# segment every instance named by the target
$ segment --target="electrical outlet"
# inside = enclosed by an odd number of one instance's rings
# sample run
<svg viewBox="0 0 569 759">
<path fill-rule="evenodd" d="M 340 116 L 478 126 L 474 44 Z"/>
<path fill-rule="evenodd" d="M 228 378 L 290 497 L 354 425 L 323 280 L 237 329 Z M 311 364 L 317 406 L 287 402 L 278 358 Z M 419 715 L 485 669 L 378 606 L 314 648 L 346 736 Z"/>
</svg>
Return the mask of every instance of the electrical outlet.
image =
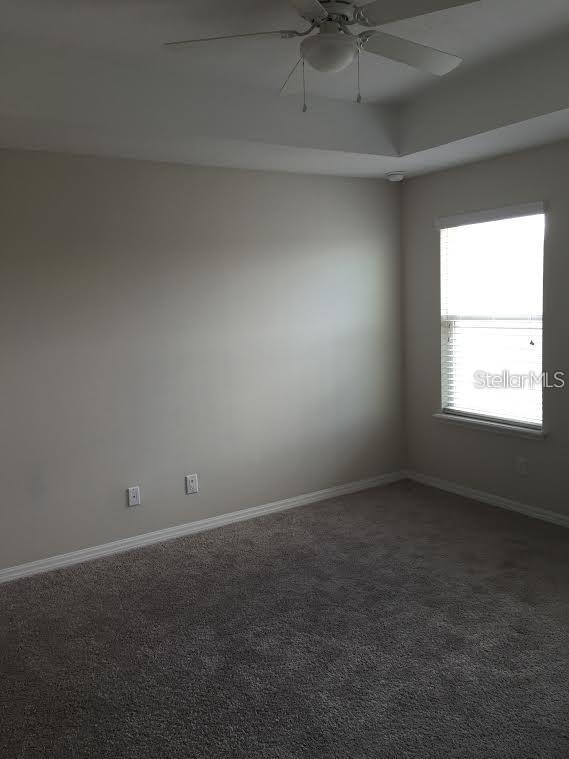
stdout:
<svg viewBox="0 0 569 759">
<path fill-rule="evenodd" d="M 515 468 L 517 473 L 522 476 L 527 476 L 529 473 L 529 463 L 528 459 L 521 456 L 517 456 L 515 463 Z"/>
<path fill-rule="evenodd" d="M 129 507 L 141 505 L 141 495 L 139 486 L 134 486 L 127 489 L 127 501 Z"/>
<path fill-rule="evenodd" d="M 185 489 L 187 495 L 197 494 L 199 491 L 198 475 L 195 474 L 185 476 Z"/>
</svg>

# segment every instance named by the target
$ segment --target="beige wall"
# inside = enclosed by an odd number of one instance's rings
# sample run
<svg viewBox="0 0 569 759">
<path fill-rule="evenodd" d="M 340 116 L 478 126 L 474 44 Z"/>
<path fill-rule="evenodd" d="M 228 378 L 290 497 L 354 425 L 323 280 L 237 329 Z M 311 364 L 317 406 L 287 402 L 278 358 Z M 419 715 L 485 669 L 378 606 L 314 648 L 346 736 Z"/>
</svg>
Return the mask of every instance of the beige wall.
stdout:
<svg viewBox="0 0 569 759">
<path fill-rule="evenodd" d="M 439 237 L 433 223 L 437 217 L 539 200 L 545 200 L 549 209 L 545 254 L 544 363 L 546 370 L 569 370 L 569 142 L 415 179 L 405 185 L 403 209 L 405 285 L 406 402 L 408 465 L 416 471 L 569 515 L 569 488 L 566 475 L 569 461 L 569 391 L 548 391 L 544 398 L 544 423 L 550 429 L 546 440 L 529 440 L 453 426 L 434 420 L 431 415 L 440 407 Z M 523 478 L 514 470 L 517 455 L 529 459 L 529 475 Z"/>
<path fill-rule="evenodd" d="M 245 172 L 33 153 L 0 152 L 0 435 L 1 451 L 0 568 L 399 469 L 402 464 L 399 215 L 399 191 L 385 182 Z M 131 509 L 125 507 L 125 488 L 134 483 L 142 486 L 143 506 Z M 193 497 L 184 496 L 184 474 L 198 472 L 201 492 Z"/>
<path fill-rule="evenodd" d="M 545 366 L 569 371 L 569 250 L 569 142 L 410 180 L 404 187 L 401 226 L 400 189 L 382 182 L 194 168 L 131 161 L 0 151 L 0 473 L 2 484 L 0 515 L 0 568 L 396 470 L 405 465 L 420 472 L 566 514 L 569 502 L 564 474 L 569 453 L 569 391 L 548 391 L 543 402 L 548 438 L 535 441 L 447 425 L 431 418 L 440 404 L 439 251 L 435 217 L 544 199 L 549 209 L 545 269 Z M 400 225 L 403 229 L 405 356 L 401 339 Z M 124 489 L 140 483 L 144 502 L 140 508 L 126 509 Z M 185 497 L 183 475 L 199 473 L 201 494 Z M 530 474 L 523 478 L 515 472 L 516 456 L 529 458 Z M 406 404 L 399 390 L 404 360 Z"/>
</svg>

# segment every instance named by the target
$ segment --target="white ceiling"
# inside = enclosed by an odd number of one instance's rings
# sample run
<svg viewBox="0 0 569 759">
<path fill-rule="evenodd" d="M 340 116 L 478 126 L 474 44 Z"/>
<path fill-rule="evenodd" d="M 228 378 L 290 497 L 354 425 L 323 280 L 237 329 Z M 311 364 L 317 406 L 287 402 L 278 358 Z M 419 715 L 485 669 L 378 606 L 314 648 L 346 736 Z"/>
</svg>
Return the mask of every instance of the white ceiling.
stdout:
<svg viewBox="0 0 569 759">
<path fill-rule="evenodd" d="M 74 50 L 78 55 L 87 53 L 131 62 L 144 61 L 166 71 L 175 68 L 193 80 L 199 76 L 199 81 L 278 90 L 298 57 L 298 40 L 261 39 L 215 42 L 177 50 L 162 48 L 162 42 L 173 39 L 289 28 L 304 28 L 305 24 L 285 0 L 0 0 L 1 18 L 0 43 L 27 47 L 33 44 Z M 384 26 L 388 32 L 462 56 L 468 68 L 569 27 L 569 0 L 482 0 L 477 3 Z M 371 102 L 402 99 L 433 83 L 433 79 L 403 65 L 365 54 L 362 58 L 362 75 L 365 98 Z M 353 68 L 333 77 L 309 72 L 309 88 L 313 95 L 353 100 L 356 73 Z"/>
<path fill-rule="evenodd" d="M 278 91 L 298 57 L 298 40 L 260 39 L 217 42 L 183 49 L 163 48 L 163 41 L 190 37 L 304 27 L 286 0 L 0 0 L 0 146 L 98 153 L 142 158 L 300 171 L 377 176 L 398 168 L 414 173 L 569 136 L 566 114 L 569 104 L 566 73 L 569 69 L 569 0 L 489 0 L 384 26 L 387 32 L 460 55 L 466 62 L 442 81 L 372 55 L 362 56 L 362 88 L 366 105 L 355 106 L 355 68 L 336 75 L 308 74 L 310 112 L 301 115 L 297 97 L 278 97 Z"/>
</svg>

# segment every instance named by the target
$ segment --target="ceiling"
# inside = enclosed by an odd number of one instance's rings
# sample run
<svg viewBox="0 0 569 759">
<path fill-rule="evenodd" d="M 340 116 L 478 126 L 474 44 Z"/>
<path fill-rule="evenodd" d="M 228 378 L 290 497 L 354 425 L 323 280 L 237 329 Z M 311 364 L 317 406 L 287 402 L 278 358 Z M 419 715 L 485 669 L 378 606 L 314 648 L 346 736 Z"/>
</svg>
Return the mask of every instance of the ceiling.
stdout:
<svg viewBox="0 0 569 759">
<path fill-rule="evenodd" d="M 174 68 L 194 79 L 198 73 L 201 80 L 278 90 L 298 58 L 298 40 L 261 39 L 224 41 L 175 50 L 162 48 L 163 41 L 184 38 L 291 28 L 302 29 L 306 26 L 286 0 L 0 0 L 2 15 L 0 43 L 23 46 L 36 45 L 69 49 L 77 53 L 116 57 L 131 62 L 143 60 L 166 70 Z M 557 32 L 564 26 L 569 29 L 569 3 L 565 0 L 483 0 L 479 3 L 387 25 L 385 31 L 464 57 L 466 69 Z M 366 100 L 372 102 L 402 99 L 434 83 L 432 78 L 403 65 L 368 55 L 362 57 L 362 76 Z M 354 100 L 355 72 L 353 68 L 333 77 L 308 71 L 309 87 L 313 95 Z"/>
<path fill-rule="evenodd" d="M 414 172 L 413 156 L 449 145 L 453 163 L 457 163 L 457 144 L 499 131 L 499 145 L 504 145 L 503 129 L 512 128 L 512 145 L 517 145 L 515 131 L 534 134 L 531 144 L 566 136 L 560 114 L 569 107 L 564 79 L 567 68 L 563 50 L 569 41 L 569 0 L 489 0 L 384 26 L 385 31 L 462 56 L 465 64 L 442 81 L 375 56 L 362 55 L 362 84 L 365 106 L 355 106 L 355 67 L 333 76 L 307 72 L 311 114 L 299 119 L 297 97 L 278 97 L 278 91 L 298 57 L 298 40 L 260 39 L 217 42 L 182 49 L 163 48 L 163 41 L 191 37 L 305 27 L 286 0 L 0 0 L 0 145 L 111 154 L 199 162 L 200 153 L 208 154 L 207 162 L 281 169 L 285 150 L 320 151 L 306 164 L 319 166 L 324 155 L 328 173 L 333 173 L 337 158 L 338 173 L 361 174 L 366 157 L 373 158 L 373 174 L 380 174 L 404 161 L 407 171 Z M 478 121 L 479 110 L 488 111 L 489 122 L 468 132 L 468 108 Z M 502 98 L 487 101 L 485 84 L 503 82 Z M 466 87 L 476 94 L 471 103 L 462 101 L 460 114 L 451 106 Z M 413 125 L 420 116 L 429 126 L 425 133 L 413 135 Z M 462 122 L 457 134 L 449 134 L 448 123 Z M 553 79 L 555 96 L 541 102 Z M 425 170 L 425 155 L 415 161 L 417 172 Z M 549 117 L 551 122 L 536 129 L 535 120 Z M 282 158 L 270 162 L 270 145 Z M 294 79 L 287 91 L 295 93 Z M 351 171 L 349 156 L 356 156 Z M 490 154 L 487 146 L 479 156 Z"/>
</svg>

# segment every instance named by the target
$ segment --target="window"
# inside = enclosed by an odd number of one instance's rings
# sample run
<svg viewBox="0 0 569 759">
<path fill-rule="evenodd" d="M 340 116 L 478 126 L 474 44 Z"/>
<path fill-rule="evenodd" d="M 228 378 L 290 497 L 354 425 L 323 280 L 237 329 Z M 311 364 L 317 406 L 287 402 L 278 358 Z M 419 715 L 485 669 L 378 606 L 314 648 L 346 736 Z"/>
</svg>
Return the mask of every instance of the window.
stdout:
<svg viewBox="0 0 569 759">
<path fill-rule="evenodd" d="M 441 220 L 441 300 L 442 409 L 445 414 L 542 429 L 542 342 L 543 264 L 545 217 L 543 206 L 534 205 L 502 212 L 485 213 L 453 219 Z"/>
</svg>

